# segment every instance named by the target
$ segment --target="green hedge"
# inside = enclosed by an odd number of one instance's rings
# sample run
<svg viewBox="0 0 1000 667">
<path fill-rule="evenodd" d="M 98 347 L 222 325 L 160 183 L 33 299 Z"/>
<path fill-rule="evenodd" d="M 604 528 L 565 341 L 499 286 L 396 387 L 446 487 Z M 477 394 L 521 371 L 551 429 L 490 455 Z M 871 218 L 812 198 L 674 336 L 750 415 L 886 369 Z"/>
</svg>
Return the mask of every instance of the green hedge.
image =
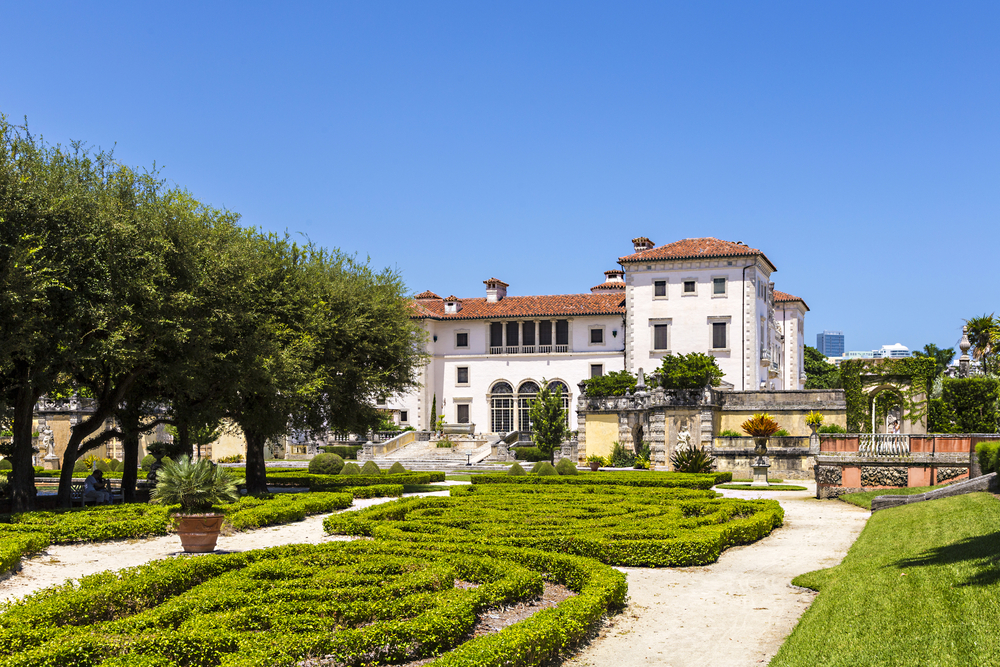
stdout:
<svg viewBox="0 0 1000 667">
<path fill-rule="evenodd" d="M 681 488 L 707 490 L 718 484 L 730 482 L 732 478 L 732 472 L 720 472 L 705 474 L 677 473 L 673 472 L 589 472 L 581 471 L 577 476 L 539 476 L 535 475 L 513 476 L 502 473 L 494 473 L 473 475 L 471 481 L 473 485 L 508 484 L 521 484 L 536 485 L 540 484 L 609 485 L 640 487 Z"/>
<path fill-rule="evenodd" d="M 713 491 L 615 486 L 556 485 L 552 486 L 480 485 L 451 487 L 451 498 L 413 498 L 325 518 L 324 527 L 329 533 L 373 537 L 378 539 L 411 542 L 482 544 L 533 548 L 594 558 L 609 564 L 644 567 L 697 565 L 714 562 L 726 547 L 757 541 L 782 524 L 783 510 L 775 500 L 720 499 Z"/>
<path fill-rule="evenodd" d="M 517 447 L 512 450 L 512 452 L 517 460 L 522 460 L 532 462 L 545 461 L 549 460 L 552 456 L 544 454 L 539 448 L 532 446 L 527 446 L 525 447 Z"/>
<path fill-rule="evenodd" d="M 523 549 L 414 545 L 371 542 L 289 546 L 213 557 L 165 559 L 119 573 L 103 573 L 83 578 L 78 584 L 39 592 L 0 614 L 0 646 L 6 656 L 0 664 L 27 667 L 70 665 L 81 667 L 180 665 L 193 667 L 271 665 L 288 667 L 309 656 L 325 655 L 342 664 L 378 664 L 406 662 L 441 655 L 429 665 L 529 666 L 549 662 L 586 637 L 605 613 L 625 605 L 625 575 L 591 560 Z M 499 632 L 465 641 L 481 613 L 540 595 L 545 578 L 567 586 L 578 595 Z M 478 585 L 455 587 L 456 581 Z"/>
<path fill-rule="evenodd" d="M 350 487 L 354 487 L 393 484 L 407 485 L 416 484 L 426 484 L 445 481 L 445 472 L 414 472 L 394 474 L 364 475 L 313 475 L 306 473 L 283 472 L 267 476 L 269 485 L 307 487 L 313 492 L 340 490 Z"/>
<path fill-rule="evenodd" d="M 995 472 L 1000 473 L 1000 441 L 992 441 L 978 443 L 975 448 L 982 473 L 987 474 L 991 472 Z"/>
<path fill-rule="evenodd" d="M 345 459 L 357 459 L 357 453 L 362 449 L 362 445 L 338 445 L 334 446 L 326 446 L 318 447 L 325 453 L 337 454 Z"/>
</svg>

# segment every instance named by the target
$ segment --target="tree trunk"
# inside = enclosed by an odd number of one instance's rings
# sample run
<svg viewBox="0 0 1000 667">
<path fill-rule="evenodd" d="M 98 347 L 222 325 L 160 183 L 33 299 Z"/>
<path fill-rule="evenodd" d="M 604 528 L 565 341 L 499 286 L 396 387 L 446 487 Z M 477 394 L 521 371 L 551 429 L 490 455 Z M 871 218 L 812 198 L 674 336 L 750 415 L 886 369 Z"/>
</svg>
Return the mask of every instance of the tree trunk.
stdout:
<svg viewBox="0 0 1000 667">
<path fill-rule="evenodd" d="M 248 495 L 260 496 L 268 493 L 266 478 L 266 469 L 263 449 L 266 444 L 266 438 L 257 434 L 245 432 L 245 436 L 247 444 L 246 465 L 246 486 Z"/>
<path fill-rule="evenodd" d="M 25 383 L 16 393 L 13 422 L 10 482 L 9 488 L 13 513 L 33 510 L 36 491 L 34 484 L 34 470 L 32 464 L 33 445 L 32 440 L 33 410 L 38 397 L 27 385 L 27 368 L 22 376 Z"/>
<path fill-rule="evenodd" d="M 190 435 L 190 427 L 186 420 L 177 422 L 178 440 L 182 450 L 181 455 L 185 455 L 188 456 L 189 460 L 194 460 L 192 443 Z"/>
</svg>

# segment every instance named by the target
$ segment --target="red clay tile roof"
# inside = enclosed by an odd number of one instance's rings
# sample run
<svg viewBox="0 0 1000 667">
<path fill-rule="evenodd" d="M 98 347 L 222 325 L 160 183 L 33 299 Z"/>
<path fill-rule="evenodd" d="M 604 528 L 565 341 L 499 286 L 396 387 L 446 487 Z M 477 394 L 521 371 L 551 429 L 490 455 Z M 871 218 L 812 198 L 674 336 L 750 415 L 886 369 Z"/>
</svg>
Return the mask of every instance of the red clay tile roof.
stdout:
<svg viewBox="0 0 1000 667">
<path fill-rule="evenodd" d="M 413 317 L 417 319 L 430 319 L 449 320 L 536 317 L 565 317 L 591 315 L 620 315 L 625 313 L 624 295 L 620 293 L 606 293 L 535 296 L 509 296 L 495 302 L 490 302 L 483 298 L 462 299 L 462 311 L 453 314 L 444 312 L 444 302 L 427 302 L 415 305 Z"/>
<path fill-rule="evenodd" d="M 457 296 L 452 295 L 444 299 L 444 301 L 452 302 L 456 302 L 462 300 L 457 297 Z"/>
<path fill-rule="evenodd" d="M 607 281 L 591 288 L 592 293 L 596 290 L 605 291 L 624 291 L 626 287 L 626 283 L 620 279 L 616 281 Z"/>
<path fill-rule="evenodd" d="M 489 280 L 483 281 L 488 287 L 499 286 L 505 287 L 509 287 L 509 285 L 501 280 L 500 280 L 492 276 Z"/>
<path fill-rule="evenodd" d="M 806 308 L 807 311 L 809 308 L 805 301 L 801 298 L 778 290 L 774 290 L 774 294 L 775 302 L 793 302 L 797 301 L 802 303 Z"/>
<path fill-rule="evenodd" d="M 686 239 L 618 258 L 620 263 L 637 262 L 655 260 L 698 259 L 708 257 L 731 257 L 760 255 L 775 270 L 774 266 L 762 251 L 737 243 L 708 237 L 702 238 Z"/>
<path fill-rule="evenodd" d="M 426 299 L 436 299 L 440 300 L 442 298 L 431 291 L 427 290 L 415 296 L 414 298 L 419 300 Z"/>
</svg>

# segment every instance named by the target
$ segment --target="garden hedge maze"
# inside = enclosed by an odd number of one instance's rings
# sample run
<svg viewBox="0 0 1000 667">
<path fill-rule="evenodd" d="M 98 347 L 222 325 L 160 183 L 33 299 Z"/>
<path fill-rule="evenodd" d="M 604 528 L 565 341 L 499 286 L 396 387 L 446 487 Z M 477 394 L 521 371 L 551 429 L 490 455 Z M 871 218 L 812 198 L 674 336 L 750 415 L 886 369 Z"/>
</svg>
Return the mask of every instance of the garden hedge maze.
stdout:
<svg viewBox="0 0 1000 667">
<path fill-rule="evenodd" d="M 450 498 L 413 498 L 349 513 L 332 515 L 324 520 L 324 528 L 331 533 L 417 543 L 469 543 L 526 547 L 590 557 L 612 565 L 647 567 L 699 565 L 714 562 L 726 547 L 757 541 L 782 523 L 783 511 L 777 501 L 721 499 L 712 491 L 647 487 L 508 484 L 479 484 L 452 488 Z"/>
</svg>

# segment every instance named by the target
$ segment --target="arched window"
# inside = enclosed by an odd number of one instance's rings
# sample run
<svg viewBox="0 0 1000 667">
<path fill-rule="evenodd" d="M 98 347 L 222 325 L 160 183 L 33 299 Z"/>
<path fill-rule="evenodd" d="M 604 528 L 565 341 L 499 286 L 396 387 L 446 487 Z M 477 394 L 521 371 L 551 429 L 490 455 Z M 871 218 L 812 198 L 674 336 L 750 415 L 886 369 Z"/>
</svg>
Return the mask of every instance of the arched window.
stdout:
<svg viewBox="0 0 1000 667">
<path fill-rule="evenodd" d="M 514 399 L 512 386 L 505 382 L 498 382 L 491 390 L 489 401 L 491 412 L 491 430 L 495 433 L 505 433 L 513 430 L 514 418 Z"/>
<path fill-rule="evenodd" d="M 538 390 L 538 385 L 531 381 L 526 381 L 521 384 L 518 390 L 518 430 L 524 433 L 530 433 L 531 429 L 530 412 L 531 403 L 535 400 Z"/>
<path fill-rule="evenodd" d="M 566 414 L 566 418 L 567 426 L 569 423 L 569 417 L 570 395 L 569 389 L 567 385 L 560 381 L 553 381 L 548 384 L 548 389 L 554 393 L 558 388 L 561 392 L 562 407 Z"/>
</svg>

